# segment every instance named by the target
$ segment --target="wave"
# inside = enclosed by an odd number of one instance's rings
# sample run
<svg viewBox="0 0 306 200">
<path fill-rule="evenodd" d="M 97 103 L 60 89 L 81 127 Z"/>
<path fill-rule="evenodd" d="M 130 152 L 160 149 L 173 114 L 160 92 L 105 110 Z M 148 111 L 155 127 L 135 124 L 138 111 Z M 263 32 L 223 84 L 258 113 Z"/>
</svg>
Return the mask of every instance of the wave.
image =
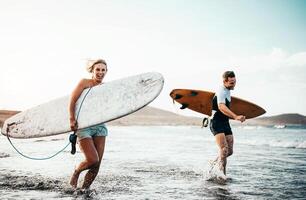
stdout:
<svg viewBox="0 0 306 200">
<path fill-rule="evenodd" d="M 306 149 L 306 141 L 290 141 L 292 142 L 284 141 L 277 141 L 275 142 L 271 142 L 270 141 L 269 146 L 273 147 L 277 147 L 292 148 L 302 149 Z"/>
<path fill-rule="evenodd" d="M 0 158 L 4 158 L 9 157 L 11 156 L 9 154 L 0 152 Z"/>
<path fill-rule="evenodd" d="M 258 146 L 258 145 L 263 146 L 277 147 L 286 148 L 304 149 L 306 149 L 306 141 L 287 141 L 283 140 L 271 141 L 263 142 L 265 141 L 257 141 L 251 140 L 253 141 L 249 141 L 241 142 L 241 144 L 251 145 Z"/>
<path fill-rule="evenodd" d="M 246 125 L 242 126 L 232 126 L 240 129 L 250 130 L 261 129 L 266 127 L 263 126 L 253 126 L 249 125 L 251 126 Z"/>
</svg>

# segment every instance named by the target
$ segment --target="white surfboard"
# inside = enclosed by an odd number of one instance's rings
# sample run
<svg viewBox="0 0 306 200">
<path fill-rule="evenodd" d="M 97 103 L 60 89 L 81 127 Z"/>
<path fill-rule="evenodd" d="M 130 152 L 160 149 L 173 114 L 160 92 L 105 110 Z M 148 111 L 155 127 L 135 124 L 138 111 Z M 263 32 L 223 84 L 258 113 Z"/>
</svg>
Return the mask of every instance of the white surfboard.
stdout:
<svg viewBox="0 0 306 200">
<path fill-rule="evenodd" d="M 134 112 L 145 106 L 155 99 L 160 93 L 163 87 L 164 81 L 163 77 L 161 74 L 154 72 L 150 72 L 109 82 L 93 87 L 89 92 L 83 102 L 79 113 L 80 105 L 85 95 L 89 89 L 84 90 L 76 104 L 75 116 L 79 112 L 78 125 L 79 129 L 85 128 L 119 118 Z M 8 135 L 14 138 L 28 138 L 41 137 L 65 133 L 70 132 L 69 114 L 68 111 L 69 95 L 61 98 L 42 104 L 25 111 L 19 113 L 6 120 L 1 131 L 3 135 Z"/>
</svg>

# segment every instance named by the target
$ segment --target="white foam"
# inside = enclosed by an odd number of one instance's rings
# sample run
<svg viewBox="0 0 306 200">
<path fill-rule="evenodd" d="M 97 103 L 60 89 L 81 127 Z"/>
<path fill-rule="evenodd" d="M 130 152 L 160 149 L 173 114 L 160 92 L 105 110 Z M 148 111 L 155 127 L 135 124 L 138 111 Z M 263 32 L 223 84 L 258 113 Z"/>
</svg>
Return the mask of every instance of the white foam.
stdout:
<svg viewBox="0 0 306 200">
<path fill-rule="evenodd" d="M 204 174 L 205 180 L 210 181 L 218 180 L 222 181 L 226 181 L 227 177 L 226 176 L 220 168 L 220 163 L 218 162 L 213 161 L 209 161 L 207 170 L 203 172 L 205 173 Z"/>
<path fill-rule="evenodd" d="M 289 148 L 306 149 L 306 141 L 292 141 L 282 140 L 266 141 L 251 140 L 247 141 L 241 143 L 243 144 L 253 145 L 255 146 L 259 145 L 264 146 L 276 147 Z"/>
<path fill-rule="evenodd" d="M 236 128 L 248 130 L 255 130 L 262 129 L 265 127 L 261 126 L 255 126 L 249 125 L 251 126 L 247 125 L 243 125 L 245 126 L 236 126 Z"/>
<path fill-rule="evenodd" d="M 306 149 L 306 141 L 302 141 L 304 142 L 299 143 L 296 148 Z"/>
<path fill-rule="evenodd" d="M 292 148 L 306 148 L 306 141 L 284 141 L 281 140 L 277 141 L 273 141 L 269 143 L 269 146 L 273 147 L 277 147 Z"/>
</svg>

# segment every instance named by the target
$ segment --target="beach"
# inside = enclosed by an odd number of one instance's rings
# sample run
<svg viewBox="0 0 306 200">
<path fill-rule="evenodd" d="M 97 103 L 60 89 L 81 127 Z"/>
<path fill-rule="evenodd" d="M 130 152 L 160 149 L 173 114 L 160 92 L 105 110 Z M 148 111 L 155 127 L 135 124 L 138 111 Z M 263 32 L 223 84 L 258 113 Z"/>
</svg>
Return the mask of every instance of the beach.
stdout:
<svg viewBox="0 0 306 200">
<path fill-rule="evenodd" d="M 236 1 L 184 1 L 50 1 L 0 1 L 1 42 L 0 117 L 0 200 L 54 200 L 99 199 L 116 200 L 216 200 L 293 200 L 306 199 L 306 92 L 306 51 L 306 0 Z M 94 134 L 101 134 L 103 127 L 91 128 L 102 123 L 109 129 L 99 173 L 90 188 L 86 190 L 81 189 L 86 171 L 80 174 L 77 190 L 69 184 L 73 171 L 76 178 L 79 170 L 74 170 L 85 158 L 77 143 L 76 154 L 72 156 L 68 130 L 85 130 L 78 134 L 79 138 Z M 231 145 L 231 137 L 215 137 L 210 130 L 211 124 L 214 133 L 231 133 L 227 123 L 228 117 L 234 139 L 233 154 L 227 159 L 226 178 L 220 166 L 213 164 L 220 152 L 220 158 L 233 153 L 230 147 L 228 152 L 224 145 Z M 92 173 L 96 168 L 97 158 L 90 140 L 83 140 L 88 162 Z M 208 181 L 207 172 L 215 172 L 219 177 Z M 95 146 L 100 152 L 104 143 L 96 142 Z M 210 124 L 212 118 L 217 123 Z"/>
<path fill-rule="evenodd" d="M 228 179 L 225 185 L 205 180 L 205 173 L 208 168 L 208 162 L 216 157 L 217 151 L 213 136 L 207 128 L 202 129 L 197 126 L 109 126 L 109 136 L 107 137 L 106 148 L 100 171 L 89 192 L 85 194 L 78 193 L 71 189 L 68 182 L 74 168 L 83 158 L 79 150 L 74 156 L 70 154 L 69 148 L 57 156 L 49 160 L 41 161 L 30 160 L 22 157 L 12 148 L 4 136 L 0 136 L 0 191 L 1 199 L 138 199 L 303 199 L 306 194 L 306 155 L 306 129 L 277 129 L 254 126 L 250 127 L 233 127 L 235 139 L 234 154 L 228 159 Z M 45 157 L 55 153 L 68 143 L 68 134 L 43 138 L 29 139 L 11 139 L 17 148 L 25 154 L 35 157 Z M 80 185 L 84 174 L 80 175 Z"/>
</svg>

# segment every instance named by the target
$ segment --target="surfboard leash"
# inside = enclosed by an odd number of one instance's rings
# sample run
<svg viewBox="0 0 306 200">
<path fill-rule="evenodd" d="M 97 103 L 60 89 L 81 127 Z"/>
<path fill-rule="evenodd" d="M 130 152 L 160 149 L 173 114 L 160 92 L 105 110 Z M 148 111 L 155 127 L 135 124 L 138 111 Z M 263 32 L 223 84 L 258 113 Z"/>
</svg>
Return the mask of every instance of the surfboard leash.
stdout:
<svg viewBox="0 0 306 200">
<path fill-rule="evenodd" d="M 71 153 L 73 156 L 76 152 L 76 146 L 77 136 L 76 134 L 77 130 L 75 130 L 72 134 L 71 133 L 69 137 L 69 141 L 71 144 Z M 78 120 L 81 109 L 84 101 L 90 91 L 91 91 L 92 87 L 91 86 L 85 95 L 81 102 L 80 107 L 78 111 L 76 119 L 76 123 L 78 124 Z"/>
<path fill-rule="evenodd" d="M 204 128 L 205 126 L 205 128 L 209 125 L 210 121 L 210 118 L 208 117 L 204 117 L 202 121 L 202 127 L 200 128 Z"/>
<path fill-rule="evenodd" d="M 17 153 L 24 157 L 28 159 L 35 160 L 47 160 L 52 158 L 56 156 L 65 150 L 70 144 L 71 142 L 71 154 L 73 154 L 74 155 L 76 151 L 76 143 L 77 137 L 76 132 L 77 130 L 73 132 L 73 133 L 69 135 L 69 141 L 67 145 L 66 145 L 60 150 L 54 154 L 50 156 L 46 157 L 39 158 L 35 157 L 31 157 L 24 154 L 18 150 L 12 142 L 10 138 L 7 129 L 7 133 L 6 135 L 8 140 L 11 145 L 15 150 Z M 92 88 L 91 86 L 85 95 L 81 102 L 80 107 L 77 114 L 77 118 L 76 120 L 77 122 L 82 106 L 84 101 L 88 94 Z"/>
<path fill-rule="evenodd" d="M 70 142 L 69 140 L 69 142 L 66 146 L 59 151 L 52 155 L 51 156 L 39 158 L 35 157 L 31 157 L 24 154 L 17 149 L 10 139 L 10 138 L 7 133 L 7 138 L 9 141 L 11 145 L 15 150 L 17 153 L 24 157 L 28 159 L 35 160 L 47 160 L 52 158 L 58 155 L 58 154 L 62 152 L 69 146 Z"/>
</svg>

